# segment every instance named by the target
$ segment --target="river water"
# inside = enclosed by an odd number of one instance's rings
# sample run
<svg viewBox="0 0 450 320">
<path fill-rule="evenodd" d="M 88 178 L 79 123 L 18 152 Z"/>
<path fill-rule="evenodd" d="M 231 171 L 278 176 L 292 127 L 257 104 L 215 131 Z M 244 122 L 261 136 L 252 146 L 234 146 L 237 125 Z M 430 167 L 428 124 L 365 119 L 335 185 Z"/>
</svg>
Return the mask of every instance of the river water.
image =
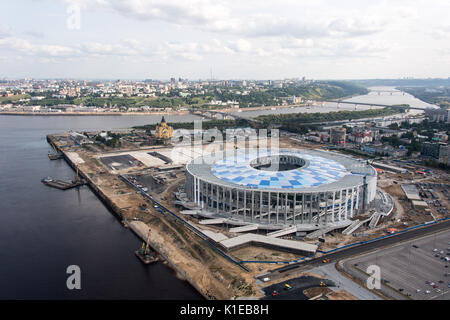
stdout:
<svg viewBox="0 0 450 320">
<path fill-rule="evenodd" d="M 46 141 L 46 134 L 69 130 L 115 129 L 157 122 L 162 116 L 55 116 L 45 117 L 23 116 L 0 116 L 0 299 L 200 299 L 201 297 L 188 283 L 177 278 L 172 270 L 162 263 L 145 266 L 135 257 L 134 252 L 142 243 L 130 230 L 124 228 L 87 187 L 65 191 L 49 188 L 39 181 L 44 177 L 73 178 L 73 170 L 62 160 L 50 161 L 47 156 L 49 147 Z M 69 265 L 78 265 L 81 269 L 81 290 L 68 290 L 66 284 L 67 277 L 66 270 Z M 167 121 L 193 121 L 193 116 L 166 116 Z"/>
<path fill-rule="evenodd" d="M 370 92 L 366 95 L 356 96 L 343 101 L 388 105 L 409 104 L 410 106 L 419 108 L 436 107 L 418 99 L 407 93 L 395 89 L 395 87 L 384 86 L 382 87 L 372 87 L 368 88 Z M 308 107 L 288 107 L 271 110 L 245 111 L 235 113 L 238 115 L 247 118 L 256 117 L 261 115 L 278 114 L 303 113 L 321 113 L 341 111 L 358 111 L 379 108 L 370 106 L 360 105 L 356 106 L 347 104 L 339 104 L 331 102 L 327 102 L 325 103 Z M 420 113 L 421 110 L 412 112 L 414 114 Z"/>
</svg>

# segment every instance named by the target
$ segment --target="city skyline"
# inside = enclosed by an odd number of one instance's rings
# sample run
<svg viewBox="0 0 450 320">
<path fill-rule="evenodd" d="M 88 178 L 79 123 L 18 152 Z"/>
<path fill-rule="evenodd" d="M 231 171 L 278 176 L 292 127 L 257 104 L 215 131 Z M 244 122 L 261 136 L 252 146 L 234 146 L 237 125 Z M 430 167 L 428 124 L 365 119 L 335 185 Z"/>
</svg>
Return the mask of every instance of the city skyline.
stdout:
<svg viewBox="0 0 450 320">
<path fill-rule="evenodd" d="M 122 1 L 108 0 L 86 1 L 81 0 L 59 1 L 42 0 L 0 4 L 0 60 L 1 78 L 134 79 L 168 79 L 172 77 L 192 79 L 211 79 L 211 67 L 214 79 L 280 79 L 304 77 L 318 79 L 421 78 L 447 78 L 450 73 L 450 24 L 445 22 L 445 14 L 450 7 L 446 1 L 435 1 L 431 7 L 424 1 L 397 1 L 393 4 L 383 1 L 376 4 L 370 1 L 342 1 L 337 4 L 330 1 L 282 1 L 261 3 L 254 1 L 220 1 L 200 0 L 187 3 L 172 1 Z"/>
</svg>

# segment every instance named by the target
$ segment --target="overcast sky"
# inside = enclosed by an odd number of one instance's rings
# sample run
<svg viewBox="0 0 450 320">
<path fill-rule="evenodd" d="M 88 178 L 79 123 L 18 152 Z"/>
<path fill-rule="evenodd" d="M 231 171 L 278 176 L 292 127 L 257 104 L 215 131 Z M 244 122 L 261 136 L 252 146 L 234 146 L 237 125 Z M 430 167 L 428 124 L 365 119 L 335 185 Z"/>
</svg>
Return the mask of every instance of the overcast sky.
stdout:
<svg viewBox="0 0 450 320">
<path fill-rule="evenodd" d="M 208 0 L 10 0 L 0 2 L 0 77 L 148 79 L 166 79 L 173 77 L 210 79 L 210 69 L 215 79 L 279 79 L 304 76 L 315 79 L 398 78 L 403 77 L 450 77 L 450 0 L 386 0 L 235 0 L 224 1 Z"/>
</svg>

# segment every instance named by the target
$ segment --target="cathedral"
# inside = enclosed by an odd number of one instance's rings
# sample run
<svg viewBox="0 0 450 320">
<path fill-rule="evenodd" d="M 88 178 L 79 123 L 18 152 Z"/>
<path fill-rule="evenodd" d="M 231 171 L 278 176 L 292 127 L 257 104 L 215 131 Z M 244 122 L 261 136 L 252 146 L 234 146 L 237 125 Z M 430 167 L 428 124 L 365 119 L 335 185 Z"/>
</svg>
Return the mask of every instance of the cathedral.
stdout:
<svg viewBox="0 0 450 320">
<path fill-rule="evenodd" d="M 161 139 L 169 139 L 172 137 L 174 129 L 166 123 L 164 116 L 163 115 L 161 122 L 156 126 L 156 130 L 155 134 L 156 138 Z"/>
</svg>

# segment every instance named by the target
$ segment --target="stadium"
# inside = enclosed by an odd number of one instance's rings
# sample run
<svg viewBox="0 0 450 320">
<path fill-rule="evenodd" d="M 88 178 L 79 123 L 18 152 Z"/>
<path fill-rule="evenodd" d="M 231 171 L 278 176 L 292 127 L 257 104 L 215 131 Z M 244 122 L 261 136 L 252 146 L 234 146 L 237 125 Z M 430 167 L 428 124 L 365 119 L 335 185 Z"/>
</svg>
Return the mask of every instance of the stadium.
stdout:
<svg viewBox="0 0 450 320">
<path fill-rule="evenodd" d="M 223 217 L 242 224 L 258 224 L 260 229 L 281 229 L 293 226 L 324 225 L 345 222 L 365 211 L 376 196 L 376 170 L 366 162 L 342 155 L 325 151 L 313 150 L 270 150 L 248 149 L 216 153 L 196 158 L 187 164 L 185 190 L 187 197 L 211 217 Z"/>
</svg>

